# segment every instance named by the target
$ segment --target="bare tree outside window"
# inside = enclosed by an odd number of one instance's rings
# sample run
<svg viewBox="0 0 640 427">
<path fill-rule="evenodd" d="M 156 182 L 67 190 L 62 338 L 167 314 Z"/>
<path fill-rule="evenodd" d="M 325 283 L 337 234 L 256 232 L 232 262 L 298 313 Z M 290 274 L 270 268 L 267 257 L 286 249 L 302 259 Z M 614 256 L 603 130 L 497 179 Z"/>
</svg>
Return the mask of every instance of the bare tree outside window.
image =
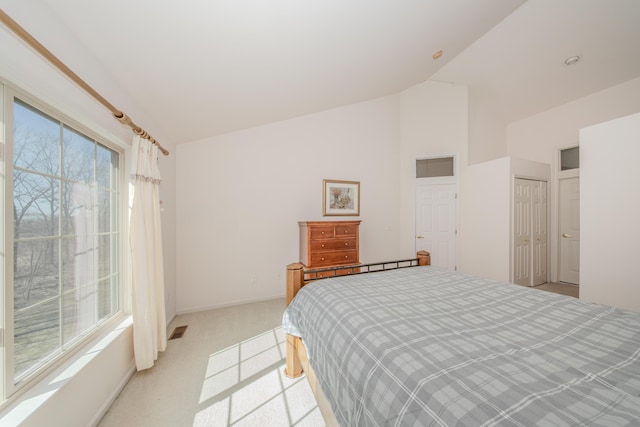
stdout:
<svg viewBox="0 0 640 427">
<path fill-rule="evenodd" d="M 14 380 L 19 380 L 64 351 L 66 347 L 93 330 L 98 324 L 118 311 L 118 276 L 117 250 L 119 236 L 117 220 L 119 154 L 17 99 L 14 103 L 14 172 L 13 176 L 14 250 L 13 264 L 14 280 Z"/>
</svg>

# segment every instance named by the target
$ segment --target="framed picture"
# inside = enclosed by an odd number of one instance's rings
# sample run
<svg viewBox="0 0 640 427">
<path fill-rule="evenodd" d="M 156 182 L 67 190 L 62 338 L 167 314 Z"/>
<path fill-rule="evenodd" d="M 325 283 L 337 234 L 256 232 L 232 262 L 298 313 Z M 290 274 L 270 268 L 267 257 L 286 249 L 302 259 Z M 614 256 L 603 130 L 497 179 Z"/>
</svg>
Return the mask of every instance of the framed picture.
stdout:
<svg viewBox="0 0 640 427">
<path fill-rule="evenodd" d="M 360 183 L 355 181 L 323 180 L 323 216 L 359 216 L 360 212 Z"/>
</svg>

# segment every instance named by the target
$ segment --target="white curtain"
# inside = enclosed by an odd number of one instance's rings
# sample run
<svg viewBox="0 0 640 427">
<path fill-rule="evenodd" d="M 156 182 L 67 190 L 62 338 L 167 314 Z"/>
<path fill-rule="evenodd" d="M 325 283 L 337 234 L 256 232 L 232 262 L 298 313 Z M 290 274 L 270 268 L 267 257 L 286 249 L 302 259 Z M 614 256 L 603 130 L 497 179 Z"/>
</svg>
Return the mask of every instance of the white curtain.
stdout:
<svg viewBox="0 0 640 427">
<path fill-rule="evenodd" d="M 131 171 L 131 188 L 130 239 L 133 295 L 132 306 L 135 362 L 138 370 L 146 369 L 152 367 L 160 351 L 164 351 L 167 345 L 164 282 L 159 187 L 161 179 L 158 167 L 158 148 L 149 141 L 136 135 L 133 140 Z"/>
</svg>

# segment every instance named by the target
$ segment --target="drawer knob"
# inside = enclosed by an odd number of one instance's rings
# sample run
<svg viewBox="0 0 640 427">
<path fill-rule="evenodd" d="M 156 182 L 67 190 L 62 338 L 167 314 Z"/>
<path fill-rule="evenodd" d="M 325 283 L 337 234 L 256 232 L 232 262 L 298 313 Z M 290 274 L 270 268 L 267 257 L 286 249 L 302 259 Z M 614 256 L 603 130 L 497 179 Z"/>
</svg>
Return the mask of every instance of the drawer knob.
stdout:
<svg viewBox="0 0 640 427">
<path fill-rule="evenodd" d="M 348 259 L 348 255 L 345 255 L 345 259 Z"/>
<path fill-rule="evenodd" d="M 322 257 L 321 260 L 324 261 L 325 259 L 326 258 Z"/>
<path fill-rule="evenodd" d="M 321 247 L 324 248 L 325 246 L 325 244 L 322 244 Z"/>
<path fill-rule="evenodd" d="M 348 230 L 344 230 L 344 233 L 347 234 L 348 232 Z"/>
<path fill-rule="evenodd" d="M 345 242 L 345 246 L 348 246 L 348 242 Z"/>
<path fill-rule="evenodd" d="M 325 233 L 326 232 L 322 231 L 321 234 L 324 235 Z"/>
</svg>

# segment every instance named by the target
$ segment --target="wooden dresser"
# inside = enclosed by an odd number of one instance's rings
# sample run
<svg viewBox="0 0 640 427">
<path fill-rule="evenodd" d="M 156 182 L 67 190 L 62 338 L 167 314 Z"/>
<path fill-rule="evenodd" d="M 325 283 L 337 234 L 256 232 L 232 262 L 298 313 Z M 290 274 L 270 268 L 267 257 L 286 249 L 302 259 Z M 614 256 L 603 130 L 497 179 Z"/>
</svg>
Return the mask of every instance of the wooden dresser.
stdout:
<svg viewBox="0 0 640 427">
<path fill-rule="evenodd" d="M 300 261 L 307 268 L 316 268 L 359 264 L 359 225 L 361 221 L 356 221 L 317 221 L 299 222 L 300 232 Z"/>
</svg>

